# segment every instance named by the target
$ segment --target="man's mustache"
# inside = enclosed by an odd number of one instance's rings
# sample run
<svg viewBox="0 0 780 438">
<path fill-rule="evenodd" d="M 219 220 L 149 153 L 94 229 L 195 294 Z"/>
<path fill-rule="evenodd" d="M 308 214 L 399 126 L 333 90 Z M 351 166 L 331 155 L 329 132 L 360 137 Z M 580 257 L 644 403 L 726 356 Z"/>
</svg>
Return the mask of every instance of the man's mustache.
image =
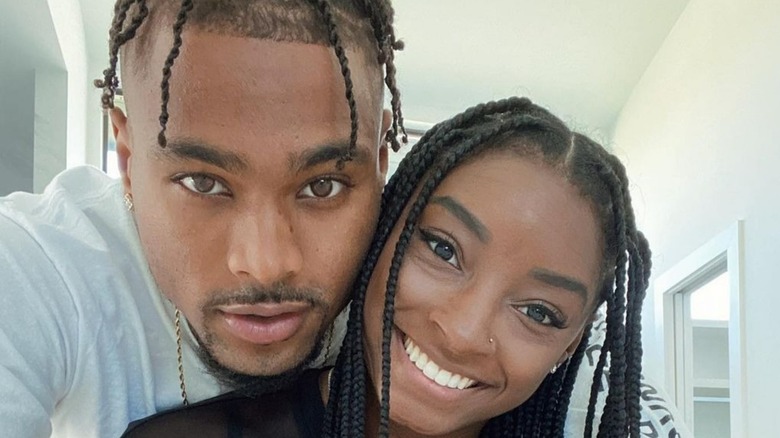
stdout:
<svg viewBox="0 0 780 438">
<path fill-rule="evenodd" d="M 280 283 L 265 287 L 260 285 L 248 285 L 236 290 L 221 290 L 214 292 L 209 300 L 203 305 L 203 309 L 208 309 L 221 306 L 234 305 L 243 305 L 268 304 L 290 302 L 305 302 L 316 308 L 328 309 L 328 302 L 323 297 L 324 293 L 320 289 L 294 287 Z"/>
</svg>

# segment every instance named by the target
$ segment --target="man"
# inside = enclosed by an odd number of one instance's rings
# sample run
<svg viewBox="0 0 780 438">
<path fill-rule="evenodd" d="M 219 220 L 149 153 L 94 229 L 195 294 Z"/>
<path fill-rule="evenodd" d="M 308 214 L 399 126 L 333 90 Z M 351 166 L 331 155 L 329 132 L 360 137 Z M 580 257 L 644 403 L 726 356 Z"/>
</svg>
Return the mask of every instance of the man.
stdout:
<svg viewBox="0 0 780 438">
<path fill-rule="evenodd" d="M 114 182 L 95 170 L 80 167 L 60 174 L 42 195 L 13 194 L 0 202 L 0 435 L 18 437 L 63 436 L 93 437 L 118 436 L 131 421 L 167 408 L 211 397 L 237 386 L 252 385 L 261 390 L 284 384 L 306 368 L 335 353 L 332 341 L 341 337 L 328 329 L 345 305 L 351 285 L 374 230 L 387 166 L 387 140 L 395 145 L 402 117 L 394 84 L 392 10 L 385 2 L 321 0 L 147 2 L 118 0 L 111 32 L 111 64 L 99 86 L 104 89 L 103 105 L 110 110 L 122 178 Z M 122 86 L 127 113 L 113 107 L 118 54 L 122 60 Z M 393 112 L 383 111 L 383 80 L 392 92 Z"/>
</svg>

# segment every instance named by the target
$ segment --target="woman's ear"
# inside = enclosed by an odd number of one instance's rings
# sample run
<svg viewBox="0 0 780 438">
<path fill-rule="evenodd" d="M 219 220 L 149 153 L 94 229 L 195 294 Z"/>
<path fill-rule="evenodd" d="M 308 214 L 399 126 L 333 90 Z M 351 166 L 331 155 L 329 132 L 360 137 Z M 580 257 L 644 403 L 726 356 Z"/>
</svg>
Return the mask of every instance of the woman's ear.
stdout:
<svg viewBox="0 0 780 438">
<path fill-rule="evenodd" d="M 109 113 L 113 132 L 116 142 L 116 146 L 119 170 L 126 193 L 132 193 L 131 186 L 131 166 L 132 146 L 130 145 L 127 118 L 121 109 L 116 108 L 112 108 Z"/>
<path fill-rule="evenodd" d="M 590 325 L 590 321 L 584 328 L 580 330 L 579 334 L 577 335 L 573 341 L 566 349 L 559 359 L 557 363 L 560 365 L 561 364 L 573 356 L 583 337 L 586 329 L 589 329 Z"/>
</svg>

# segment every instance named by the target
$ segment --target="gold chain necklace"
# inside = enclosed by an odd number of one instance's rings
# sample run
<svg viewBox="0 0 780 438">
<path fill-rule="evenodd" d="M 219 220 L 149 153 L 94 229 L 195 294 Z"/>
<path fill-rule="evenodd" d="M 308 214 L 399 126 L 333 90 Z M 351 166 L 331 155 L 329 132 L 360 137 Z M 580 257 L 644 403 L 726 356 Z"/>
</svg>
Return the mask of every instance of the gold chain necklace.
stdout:
<svg viewBox="0 0 780 438">
<path fill-rule="evenodd" d="M 177 355 L 178 373 L 180 385 L 182 401 L 184 406 L 189 405 L 186 389 L 183 361 L 181 329 L 180 318 L 180 312 L 177 307 L 175 310 L 175 319 L 174 319 L 177 350 Z"/>
</svg>

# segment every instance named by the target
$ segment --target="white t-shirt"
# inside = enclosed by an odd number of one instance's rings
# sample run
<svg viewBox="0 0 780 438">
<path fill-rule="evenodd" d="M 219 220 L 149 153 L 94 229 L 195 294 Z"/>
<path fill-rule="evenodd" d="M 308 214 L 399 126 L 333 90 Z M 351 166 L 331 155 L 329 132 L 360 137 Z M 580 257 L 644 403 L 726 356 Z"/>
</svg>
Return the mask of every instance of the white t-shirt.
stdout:
<svg viewBox="0 0 780 438">
<path fill-rule="evenodd" d="M 42 195 L 15 193 L 0 199 L 0 437 L 111 437 L 121 435 L 129 422 L 181 404 L 172 305 L 160 293 L 152 277 L 141 248 L 133 217 L 125 208 L 121 183 L 90 167 L 79 167 L 64 172 L 55 178 Z M 225 391 L 203 368 L 193 348 L 196 342 L 183 323 L 184 336 L 183 361 L 188 399 L 192 402 L 215 396 Z M 339 328 L 343 328 L 345 317 L 341 315 Z"/>
</svg>

